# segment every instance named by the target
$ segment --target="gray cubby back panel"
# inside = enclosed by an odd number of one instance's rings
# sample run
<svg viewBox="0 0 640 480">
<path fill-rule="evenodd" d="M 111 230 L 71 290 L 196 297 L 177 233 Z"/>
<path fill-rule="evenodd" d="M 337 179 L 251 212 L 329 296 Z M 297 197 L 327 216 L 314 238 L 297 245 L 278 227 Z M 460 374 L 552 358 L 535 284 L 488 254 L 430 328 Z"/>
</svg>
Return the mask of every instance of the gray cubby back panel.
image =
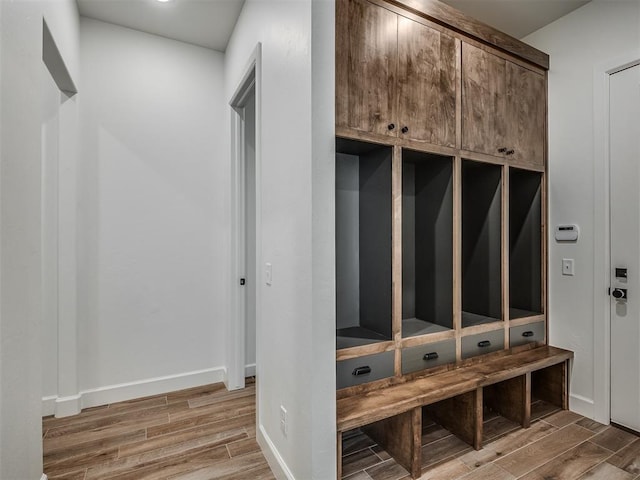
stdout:
<svg viewBox="0 0 640 480">
<path fill-rule="evenodd" d="M 360 317 L 359 296 L 360 283 L 359 264 L 359 156 L 337 153 L 336 158 L 336 297 L 336 323 L 338 329 L 358 326 Z"/>
<path fill-rule="evenodd" d="M 541 173 L 510 168 L 509 209 L 510 267 L 510 307 L 535 312 L 542 312 L 541 243 L 542 212 L 541 207 Z"/>
<path fill-rule="evenodd" d="M 452 329 L 453 305 L 453 266 L 452 262 L 453 252 L 453 225 L 452 164 L 450 160 L 428 163 L 416 170 L 416 316 Z"/>
<path fill-rule="evenodd" d="M 391 163 L 391 148 L 375 150 L 360 157 L 359 176 L 360 193 L 359 214 L 360 233 L 359 242 L 360 320 L 361 326 L 373 330 L 391 338 L 391 312 L 392 274 L 391 270 L 392 234 Z"/>
<path fill-rule="evenodd" d="M 463 161 L 462 178 L 462 266 L 463 273 L 462 302 L 464 311 L 499 319 L 501 318 L 501 212 L 502 204 L 501 200 L 502 166 Z"/>
<path fill-rule="evenodd" d="M 434 323 L 452 329 L 453 235 L 453 166 L 451 158 L 404 150 L 403 155 L 403 207 L 402 211 L 403 225 L 403 318 L 416 318 Z"/>
<path fill-rule="evenodd" d="M 402 318 L 412 318 L 416 317 L 416 242 L 415 234 L 416 230 L 415 213 L 415 172 L 416 168 L 415 164 L 404 161 L 402 169 L 402 179 L 403 183 L 402 188 Z"/>
</svg>

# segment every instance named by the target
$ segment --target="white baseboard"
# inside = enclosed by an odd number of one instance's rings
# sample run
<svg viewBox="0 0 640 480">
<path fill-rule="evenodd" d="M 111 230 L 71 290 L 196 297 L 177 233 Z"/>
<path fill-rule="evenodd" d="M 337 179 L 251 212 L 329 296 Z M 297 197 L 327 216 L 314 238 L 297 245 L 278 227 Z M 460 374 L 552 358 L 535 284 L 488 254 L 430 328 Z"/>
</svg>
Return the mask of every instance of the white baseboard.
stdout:
<svg viewBox="0 0 640 480">
<path fill-rule="evenodd" d="M 282 458 L 277 449 L 264 429 L 262 425 L 259 425 L 257 432 L 257 441 L 276 479 L 281 480 L 295 480 L 295 478 Z"/>
<path fill-rule="evenodd" d="M 55 417 L 60 418 L 71 416 L 80 413 L 82 408 L 81 404 L 82 398 L 82 394 L 70 396 L 64 397 L 57 397 L 55 401 Z"/>
<path fill-rule="evenodd" d="M 58 396 L 52 395 L 54 396 L 47 396 L 42 398 L 42 416 L 49 416 L 55 414 L 55 403 Z"/>
<path fill-rule="evenodd" d="M 595 415 L 595 405 L 593 400 L 576 394 L 570 394 L 569 399 L 569 406 L 570 410 L 583 416 L 589 418 L 593 419 Z"/>
<path fill-rule="evenodd" d="M 76 396 L 70 397 L 54 397 L 49 396 L 43 398 L 43 414 L 61 416 L 69 415 L 77 404 L 77 413 L 82 409 L 97 406 L 180 390 L 224 381 L 225 369 L 221 367 L 212 368 L 179 374 L 108 386 L 82 391 Z"/>
<path fill-rule="evenodd" d="M 245 377 L 252 377 L 256 375 L 256 364 L 254 363 L 245 366 Z"/>
<path fill-rule="evenodd" d="M 48 480 L 48 479 L 47 475 L 43 473 L 40 480 Z"/>
</svg>

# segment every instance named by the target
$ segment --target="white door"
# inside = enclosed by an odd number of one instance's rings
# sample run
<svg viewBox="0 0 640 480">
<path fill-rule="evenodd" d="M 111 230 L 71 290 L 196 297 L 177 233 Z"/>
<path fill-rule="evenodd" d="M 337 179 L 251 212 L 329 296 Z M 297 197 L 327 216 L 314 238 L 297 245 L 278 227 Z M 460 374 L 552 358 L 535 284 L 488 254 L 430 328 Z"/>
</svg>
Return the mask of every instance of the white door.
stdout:
<svg viewBox="0 0 640 480">
<path fill-rule="evenodd" d="M 244 290 L 245 300 L 245 376 L 255 376 L 256 364 L 256 305 L 257 283 L 256 245 L 256 136 L 255 91 L 251 91 L 244 110 L 245 142 L 244 154 L 245 166 L 244 192 L 245 218 L 244 238 L 245 250 L 245 276 L 246 282 Z"/>
<path fill-rule="evenodd" d="M 610 192 L 611 254 L 611 422 L 640 432 L 640 64 L 610 75 Z"/>
</svg>

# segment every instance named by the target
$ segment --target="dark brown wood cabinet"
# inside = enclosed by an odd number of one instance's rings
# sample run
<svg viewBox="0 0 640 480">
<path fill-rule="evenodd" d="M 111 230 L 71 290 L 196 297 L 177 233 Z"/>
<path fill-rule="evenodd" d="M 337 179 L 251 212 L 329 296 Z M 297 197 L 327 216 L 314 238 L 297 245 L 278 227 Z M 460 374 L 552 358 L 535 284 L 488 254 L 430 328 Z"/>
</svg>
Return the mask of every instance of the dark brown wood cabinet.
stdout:
<svg viewBox="0 0 640 480">
<path fill-rule="evenodd" d="M 359 131 L 454 147 L 456 139 L 456 42 L 455 38 L 427 25 L 410 19 L 365 0 L 351 0 L 346 2 L 338 2 L 337 10 L 336 67 L 336 126 Z"/>
<path fill-rule="evenodd" d="M 507 134 L 506 95 L 506 60 L 474 46 L 464 43 L 462 47 L 462 149 L 493 155 L 503 155 L 506 150 Z M 504 148 L 504 152 L 499 151 Z"/>
<path fill-rule="evenodd" d="M 542 398 L 567 409 L 568 363 L 573 354 L 547 346 L 547 270 L 546 93 L 548 56 L 435 0 L 336 0 L 336 308 L 337 448 L 341 459 L 343 432 L 359 426 L 416 478 L 422 476 L 422 414 L 426 414 L 476 449 L 481 447 L 484 408 L 529 427 L 532 395 L 553 388 L 554 394 Z M 529 367 L 520 363 L 529 357 Z"/>
<path fill-rule="evenodd" d="M 398 16 L 398 66 L 397 83 L 399 135 L 403 137 L 433 144 L 454 147 L 456 139 L 455 113 L 456 109 L 456 40 L 452 37 L 415 21 Z"/>
<path fill-rule="evenodd" d="M 546 69 L 545 55 L 458 14 L 436 17 L 449 8 L 434 0 L 412 0 L 412 8 L 403 8 L 404 0 L 336 0 L 336 354 L 339 390 L 365 389 L 398 382 L 513 345 L 526 347 L 546 343 L 546 183 L 545 179 L 546 113 Z"/>
<path fill-rule="evenodd" d="M 523 165 L 544 166 L 544 154 L 546 130 L 546 80 L 544 74 L 522 66 L 479 47 L 463 42 L 461 67 L 462 77 L 462 149 L 505 158 Z"/>
<path fill-rule="evenodd" d="M 513 158 L 522 164 L 543 167 L 545 155 L 546 121 L 546 80 L 544 75 L 507 61 L 506 65 L 507 107 L 507 142 L 514 151 Z"/>
<path fill-rule="evenodd" d="M 337 2 L 336 18 L 337 22 L 336 51 L 336 125 L 347 128 L 384 135 L 396 135 L 395 119 L 397 115 L 396 89 L 397 55 L 397 31 L 398 17 L 395 13 L 363 0 L 352 0 L 347 2 Z M 394 128 L 390 129 L 389 124 L 394 124 Z"/>
</svg>

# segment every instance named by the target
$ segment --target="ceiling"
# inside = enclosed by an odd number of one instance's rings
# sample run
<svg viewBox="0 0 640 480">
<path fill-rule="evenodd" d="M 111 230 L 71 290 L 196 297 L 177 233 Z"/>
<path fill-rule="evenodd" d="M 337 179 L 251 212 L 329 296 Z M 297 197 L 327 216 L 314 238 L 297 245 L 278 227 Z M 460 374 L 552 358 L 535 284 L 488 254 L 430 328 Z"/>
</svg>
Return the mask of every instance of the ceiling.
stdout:
<svg viewBox="0 0 640 480">
<path fill-rule="evenodd" d="M 225 51 L 227 44 L 245 0 L 171 0 L 163 4 L 156 0 L 77 0 L 80 15 L 220 51 Z M 521 38 L 561 17 L 587 3 L 590 0 L 443 0 L 448 4 L 477 19 L 517 38 Z"/>
<path fill-rule="evenodd" d="M 516 38 L 520 39 L 565 15 L 589 2 L 591 0 L 441 0 L 474 18 L 494 27 Z"/>
<path fill-rule="evenodd" d="M 153 0 L 77 0 L 80 15 L 169 38 L 224 52 L 245 0 L 173 0 L 163 3 Z"/>
</svg>

